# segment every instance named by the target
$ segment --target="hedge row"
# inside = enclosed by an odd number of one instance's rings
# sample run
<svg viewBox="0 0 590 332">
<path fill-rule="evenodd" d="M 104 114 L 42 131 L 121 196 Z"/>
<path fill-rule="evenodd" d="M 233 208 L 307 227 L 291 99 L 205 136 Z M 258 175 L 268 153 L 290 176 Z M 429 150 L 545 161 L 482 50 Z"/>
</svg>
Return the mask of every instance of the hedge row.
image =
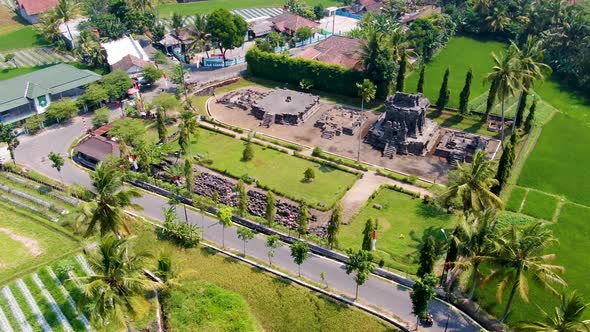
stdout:
<svg viewBox="0 0 590 332">
<path fill-rule="evenodd" d="M 205 122 L 233 131 L 241 134 L 244 133 L 244 129 L 234 126 L 233 126 L 220 122 L 213 118 L 208 116 L 202 116 L 202 120 Z"/>
<path fill-rule="evenodd" d="M 400 174 L 387 171 L 381 169 L 377 169 L 377 173 L 380 175 L 396 180 L 406 183 L 418 186 L 427 189 L 431 187 L 431 185 L 426 182 L 420 180 L 417 175 L 411 175 L 407 176 Z"/>
<path fill-rule="evenodd" d="M 324 152 L 319 148 L 317 147 L 313 149 L 312 155 L 317 157 L 331 161 L 335 163 L 340 164 L 345 166 L 363 171 L 368 171 L 368 167 L 367 167 L 362 164 L 352 160 L 343 158 L 340 158 L 330 154 Z"/>
<path fill-rule="evenodd" d="M 262 134 L 257 133 L 253 136 L 256 138 L 267 142 L 287 148 L 293 150 L 300 152 L 303 150 L 303 147 L 299 145 L 294 143 L 290 143 L 282 140 L 272 138 Z"/>
<path fill-rule="evenodd" d="M 261 142 L 255 141 L 254 140 L 250 141 L 249 139 L 245 137 L 243 137 L 239 138 L 243 141 L 248 142 L 252 142 L 250 143 L 254 144 L 277 151 L 282 153 L 289 154 L 289 151 L 285 149 L 280 148 L 270 144 L 266 144 Z"/>
<path fill-rule="evenodd" d="M 380 187 L 392 190 L 405 194 L 409 195 L 415 198 L 420 198 L 420 193 L 417 193 L 410 190 L 408 190 L 396 185 L 384 184 Z M 375 197 L 370 197 L 373 198 Z"/>
<path fill-rule="evenodd" d="M 361 83 L 364 78 L 363 73 L 353 69 L 349 69 L 342 66 L 328 64 L 313 60 L 308 60 L 300 58 L 294 58 L 284 55 L 264 52 L 253 46 L 248 52 L 246 56 L 246 60 L 248 64 L 248 72 L 252 75 L 276 81 L 290 83 L 298 86 L 303 79 L 309 80 L 313 82 L 313 89 L 325 91 L 353 97 L 358 97 L 358 92 L 357 83 Z"/>
<path fill-rule="evenodd" d="M 214 128 L 203 126 L 198 127 L 209 131 L 210 131 L 227 136 L 232 138 L 236 138 L 238 136 L 235 134 L 226 132 L 226 131 L 221 130 L 218 128 Z"/>
<path fill-rule="evenodd" d="M 352 174 L 356 175 L 358 177 L 362 175 L 362 172 L 351 170 L 350 168 L 342 166 L 342 165 L 322 159 L 310 156 L 304 155 L 298 152 L 294 152 L 294 156 L 310 161 L 317 163 L 321 165 L 330 167 L 339 170 Z"/>
</svg>

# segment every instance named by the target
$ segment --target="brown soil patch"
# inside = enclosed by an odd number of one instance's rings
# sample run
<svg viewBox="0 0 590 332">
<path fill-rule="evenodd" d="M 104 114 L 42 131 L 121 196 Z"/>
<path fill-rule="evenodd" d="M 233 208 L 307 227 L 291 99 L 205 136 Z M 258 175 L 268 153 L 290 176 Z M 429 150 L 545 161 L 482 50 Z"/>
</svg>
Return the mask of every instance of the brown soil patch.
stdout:
<svg viewBox="0 0 590 332">
<path fill-rule="evenodd" d="M 7 8 L 0 5 L 0 35 L 9 33 L 20 29 L 24 27 L 25 25 L 19 21 L 18 16 Z"/>
<path fill-rule="evenodd" d="M 0 232 L 6 234 L 13 240 L 21 243 L 28 249 L 32 256 L 37 257 L 45 252 L 40 248 L 39 242 L 35 240 L 27 237 L 16 234 L 12 230 L 4 228 L 0 228 Z"/>
</svg>

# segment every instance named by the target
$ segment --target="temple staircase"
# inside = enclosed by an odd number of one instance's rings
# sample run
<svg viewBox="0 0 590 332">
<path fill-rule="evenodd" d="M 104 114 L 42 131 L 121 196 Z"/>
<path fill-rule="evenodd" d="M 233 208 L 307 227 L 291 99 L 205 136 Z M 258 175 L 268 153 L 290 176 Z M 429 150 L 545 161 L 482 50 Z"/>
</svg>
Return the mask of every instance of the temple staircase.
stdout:
<svg viewBox="0 0 590 332">
<path fill-rule="evenodd" d="M 388 158 L 392 160 L 396 153 L 396 149 L 395 146 L 389 145 L 389 143 L 386 143 L 386 144 L 383 151 L 383 156 Z"/>
</svg>

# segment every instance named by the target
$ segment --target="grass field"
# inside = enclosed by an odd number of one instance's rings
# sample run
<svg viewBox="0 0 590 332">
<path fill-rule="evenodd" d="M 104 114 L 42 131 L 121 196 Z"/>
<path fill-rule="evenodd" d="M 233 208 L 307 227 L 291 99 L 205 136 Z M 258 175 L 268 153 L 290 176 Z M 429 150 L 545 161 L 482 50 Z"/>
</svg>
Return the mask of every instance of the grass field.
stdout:
<svg viewBox="0 0 590 332">
<path fill-rule="evenodd" d="M 467 116 L 462 116 L 461 114 L 448 111 L 439 112 L 437 111 L 429 111 L 427 117 L 433 120 L 442 126 L 464 131 L 492 137 L 499 137 L 501 134 L 487 130 L 487 122 L 480 116 L 475 114 Z"/>
<path fill-rule="evenodd" d="M 305 199 L 309 204 L 317 205 L 321 203 L 331 207 L 356 180 L 355 175 L 338 170 L 273 150 L 253 144 L 254 159 L 248 162 L 241 161 L 245 142 L 206 130 L 200 129 L 197 140 L 193 141 L 192 150 L 197 153 L 212 161 L 209 167 L 219 171 L 226 171 L 237 178 L 246 175 L 256 178 L 261 184 L 279 192 L 285 193 L 299 200 Z M 312 183 L 302 182 L 304 172 L 308 168 L 315 169 L 316 177 Z"/>
<path fill-rule="evenodd" d="M 195 281 L 188 281 L 178 287 L 171 290 L 170 297 L 164 305 L 165 309 L 169 314 L 167 317 L 169 326 L 171 330 L 180 332 L 187 331 L 238 331 L 247 332 L 259 330 L 255 319 L 252 315 L 248 306 L 244 299 L 236 293 L 225 290 L 212 284 Z"/>
<path fill-rule="evenodd" d="M 244 264 L 237 261 L 203 248 L 198 248 L 186 250 L 180 249 L 169 243 L 157 241 L 152 229 L 146 229 L 142 232 L 136 230 L 139 234 L 138 239 L 138 248 L 148 250 L 156 256 L 161 251 L 170 252 L 179 271 L 190 271 L 183 281 L 197 280 L 213 284 L 226 290 L 237 294 L 245 300 L 254 316 L 264 331 L 282 331 L 286 332 L 313 331 L 397 331 L 393 327 L 369 315 L 318 295 L 308 290 Z"/>
<path fill-rule="evenodd" d="M 46 45 L 45 41 L 42 38 L 32 27 L 28 26 L 15 31 L 14 31 L 1 35 L 0 40 L 0 51 L 24 48 L 27 48 Z"/>
<path fill-rule="evenodd" d="M 377 243 L 377 255 L 384 260 L 387 266 L 412 274 L 416 272 L 417 265 L 414 261 L 417 250 L 425 238 L 431 235 L 440 240 L 445 240 L 441 228 L 451 228 L 457 220 L 452 216 L 435 209 L 431 206 L 423 204 L 421 199 L 414 199 L 410 196 L 390 189 L 380 189 L 375 196 L 362 208 L 349 225 L 342 225 L 338 239 L 340 248 L 360 248 L 362 243 L 362 233 L 367 219 L 371 218 L 378 220 Z M 374 208 L 374 203 L 382 206 L 381 210 Z"/>
<path fill-rule="evenodd" d="M 455 36 L 442 51 L 435 56 L 431 62 L 427 64 L 425 72 L 425 78 L 424 93 L 430 100 L 433 105 L 437 100 L 444 73 L 447 68 L 450 68 L 449 87 L 451 95 L 448 107 L 458 107 L 459 103 L 459 95 L 463 87 L 467 70 L 472 67 L 473 73 L 473 77 L 471 89 L 470 100 L 473 100 L 483 93 L 487 92 L 487 85 L 483 83 L 485 77 L 492 67 L 492 61 L 491 52 L 500 53 L 505 46 L 502 42 L 480 40 L 462 36 Z M 417 84 L 419 73 L 419 68 L 415 68 L 415 70 L 407 77 L 405 86 L 407 92 L 416 92 Z"/>
<path fill-rule="evenodd" d="M 25 270 L 52 260 L 65 254 L 77 248 L 78 244 L 74 239 L 59 232 L 52 225 L 48 225 L 49 221 L 40 218 L 19 208 L 14 207 L 0 200 L 0 282 L 12 276 Z"/>
<path fill-rule="evenodd" d="M 160 15 L 163 17 L 169 17 L 174 11 L 185 15 L 193 15 L 199 13 L 208 13 L 216 9 L 222 8 L 229 10 L 250 8 L 263 7 L 281 7 L 285 2 L 281 0 L 223 0 L 208 0 L 202 1 L 181 4 L 175 3 L 164 3 L 160 5 Z M 341 5 L 341 2 L 336 0 L 305 0 L 306 3 L 311 6 L 321 4 L 325 7 Z"/>
<path fill-rule="evenodd" d="M 514 187 L 511 191 L 508 199 L 505 203 L 505 209 L 514 212 L 519 212 L 523 200 L 526 194 L 526 189 L 525 189 L 521 187 Z"/>
<path fill-rule="evenodd" d="M 521 212 L 528 215 L 533 216 L 533 217 L 550 221 L 552 220 L 558 203 L 558 199 L 556 197 L 545 194 L 538 191 L 530 190 L 526 197 L 525 203 L 523 207 Z"/>
<path fill-rule="evenodd" d="M 25 25 L 19 17 L 15 13 L 4 6 L 0 6 L 0 36 L 23 28 Z"/>
</svg>

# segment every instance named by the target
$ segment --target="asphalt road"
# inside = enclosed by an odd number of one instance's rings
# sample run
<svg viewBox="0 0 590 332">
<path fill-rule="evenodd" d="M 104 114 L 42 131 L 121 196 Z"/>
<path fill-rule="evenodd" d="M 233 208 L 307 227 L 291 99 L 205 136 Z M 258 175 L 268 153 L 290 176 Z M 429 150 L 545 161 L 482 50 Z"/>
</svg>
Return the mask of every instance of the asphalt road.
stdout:
<svg viewBox="0 0 590 332">
<path fill-rule="evenodd" d="M 16 158 L 17 162 L 67 184 L 79 184 L 90 186 L 88 173 L 68 159 L 65 164 L 60 175 L 51 165 L 46 156 L 51 150 L 66 155 L 73 140 L 83 133 L 84 129 L 81 118 L 75 118 L 68 123 L 48 129 L 34 137 L 22 137 L 20 146 L 16 149 Z M 379 309 L 406 322 L 410 326 L 415 327 L 415 318 L 411 313 L 410 291 L 403 286 L 372 275 L 359 290 L 359 301 Z M 353 298 L 355 293 L 355 283 L 352 276 L 345 274 L 344 264 L 312 254 L 301 266 L 301 274 L 305 278 L 321 284 L 320 273 L 324 272 L 330 288 L 334 291 Z M 429 312 L 435 317 L 435 324 L 431 327 L 422 329 L 429 331 L 444 331 L 448 320 L 448 331 L 479 331 L 479 327 L 469 319 L 446 304 L 438 301 L 432 301 Z M 205 239 L 221 246 L 223 233 L 221 225 L 214 219 L 188 209 L 188 222 L 203 228 Z M 163 220 L 162 208 L 167 205 L 168 199 L 150 194 L 146 194 L 135 202 L 143 207 L 143 214 L 148 218 Z M 293 263 L 288 246 L 285 245 L 276 250 L 273 265 L 297 275 L 297 265 Z M 268 261 L 264 235 L 257 234 L 255 238 L 247 243 L 247 255 L 262 261 Z M 225 229 L 225 245 L 227 249 L 243 251 L 243 242 L 237 238 L 237 226 Z M 180 220 L 185 220 L 184 210 L 180 206 L 177 210 Z"/>
</svg>

